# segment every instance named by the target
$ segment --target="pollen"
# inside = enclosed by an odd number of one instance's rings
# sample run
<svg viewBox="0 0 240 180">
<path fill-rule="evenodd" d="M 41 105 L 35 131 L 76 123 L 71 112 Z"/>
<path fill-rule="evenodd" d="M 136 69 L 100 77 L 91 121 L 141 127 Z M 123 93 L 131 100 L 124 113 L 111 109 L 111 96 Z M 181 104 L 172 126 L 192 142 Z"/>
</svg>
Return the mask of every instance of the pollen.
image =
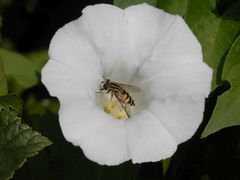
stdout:
<svg viewBox="0 0 240 180">
<path fill-rule="evenodd" d="M 104 107 L 104 111 L 109 114 L 113 116 L 115 118 L 121 120 L 127 119 L 128 118 L 126 113 L 122 106 L 121 105 L 115 97 L 111 97 L 109 100 L 109 101 Z"/>
</svg>

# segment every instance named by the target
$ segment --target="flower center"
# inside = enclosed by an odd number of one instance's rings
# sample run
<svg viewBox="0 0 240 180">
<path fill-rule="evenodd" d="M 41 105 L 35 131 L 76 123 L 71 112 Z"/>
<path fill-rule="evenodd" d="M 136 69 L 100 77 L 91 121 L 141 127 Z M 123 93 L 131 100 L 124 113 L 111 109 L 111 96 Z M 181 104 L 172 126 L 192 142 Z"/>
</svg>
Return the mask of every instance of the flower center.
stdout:
<svg viewBox="0 0 240 180">
<path fill-rule="evenodd" d="M 136 96 L 134 97 L 130 95 L 134 94 L 138 94 L 141 90 L 139 87 L 128 84 L 119 83 L 111 80 L 109 79 L 104 79 L 106 80 L 102 81 L 100 86 L 99 101 L 101 106 L 104 110 L 107 113 L 113 116 L 114 118 L 119 119 L 127 119 L 131 118 L 131 117 L 135 111 L 135 102 L 134 100 Z"/>
<path fill-rule="evenodd" d="M 105 112 L 113 116 L 114 118 L 124 120 L 129 118 L 125 108 L 130 108 L 128 107 L 124 107 L 129 105 L 126 104 L 122 104 L 124 103 L 122 102 L 118 99 L 117 98 L 114 94 L 110 93 L 101 92 L 99 96 L 99 99 L 101 106 Z"/>
</svg>

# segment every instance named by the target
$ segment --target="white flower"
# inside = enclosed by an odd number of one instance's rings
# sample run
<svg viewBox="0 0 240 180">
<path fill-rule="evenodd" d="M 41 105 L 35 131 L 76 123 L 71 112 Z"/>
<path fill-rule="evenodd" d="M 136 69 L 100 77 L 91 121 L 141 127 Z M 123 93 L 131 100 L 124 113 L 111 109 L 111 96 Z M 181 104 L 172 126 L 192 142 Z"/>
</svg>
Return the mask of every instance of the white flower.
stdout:
<svg viewBox="0 0 240 180">
<path fill-rule="evenodd" d="M 212 71 L 202 60 L 201 46 L 182 18 L 176 15 L 172 15 L 146 4 L 131 6 L 123 10 L 112 5 L 100 4 L 99 5 L 89 6 L 84 9 L 80 18 L 67 24 L 56 32 L 51 42 L 49 52 L 50 59 L 42 71 L 42 81 L 46 86 L 52 96 L 57 96 L 60 102 L 59 120 L 65 138 L 77 146 L 81 147 L 87 158 L 100 164 L 117 165 L 132 158 L 133 163 L 156 161 L 170 157 L 175 151 L 178 144 L 187 140 L 192 136 L 202 121 L 204 106 L 204 102 L 210 91 Z M 109 97 L 104 93 L 95 93 L 100 91 L 99 87 L 103 78 L 140 87 L 142 91 L 138 93 L 130 93 L 135 102 L 136 106 L 131 109 L 132 115 L 130 119 L 120 120 L 105 112 L 101 102 L 101 96 Z M 121 109 L 119 105 L 113 105 Z"/>
</svg>

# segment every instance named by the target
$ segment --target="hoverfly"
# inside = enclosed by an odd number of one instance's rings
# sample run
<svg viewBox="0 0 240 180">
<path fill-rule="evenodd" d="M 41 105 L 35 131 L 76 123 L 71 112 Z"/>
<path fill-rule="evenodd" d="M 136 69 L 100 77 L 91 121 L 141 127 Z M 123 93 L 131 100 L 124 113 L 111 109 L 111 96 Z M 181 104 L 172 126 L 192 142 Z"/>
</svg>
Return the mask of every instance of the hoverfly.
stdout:
<svg viewBox="0 0 240 180">
<path fill-rule="evenodd" d="M 119 102 L 126 113 L 128 117 L 129 119 L 130 117 L 130 111 L 127 106 L 127 105 L 134 106 L 136 106 L 135 105 L 134 101 L 130 95 L 126 90 L 134 92 L 140 92 L 141 90 L 140 88 L 132 85 L 127 84 L 123 84 L 111 81 L 110 79 L 105 79 L 105 80 L 100 83 L 102 83 L 102 87 L 100 89 L 101 91 L 106 90 L 107 92 L 105 93 L 111 93 L 111 100 L 113 96 L 119 101 L 117 102 Z"/>
</svg>

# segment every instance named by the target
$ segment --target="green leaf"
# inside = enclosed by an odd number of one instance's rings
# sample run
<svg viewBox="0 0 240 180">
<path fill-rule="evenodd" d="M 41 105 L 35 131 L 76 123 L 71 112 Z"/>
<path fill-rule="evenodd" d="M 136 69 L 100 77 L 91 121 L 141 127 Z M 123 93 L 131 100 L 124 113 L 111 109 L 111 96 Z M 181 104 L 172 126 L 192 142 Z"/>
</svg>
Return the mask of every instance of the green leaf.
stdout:
<svg viewBox="0 0 240 180">
<path fill-rule="evenodd" d="M 7 83 L 7 81 L 4 69 L 3 64 L 0 58 L 0 96 L 2 96 L 8 94 Z"/>
<path fill-rule="evenodd" d="M 16 95 L 12 94 L 13 95 L 1 96 L 0 97 L 0 112 L 2 108 L 3 109 L 8 109 L 12 110 L 17 113 L 20 114 L 21 114 L 23 109 L 22 108 L 22 100 L 18 97 Z"/>
<path fill-rule="evenodd" d="M 216 12 L 216 2 L 211 0 L 207 0 L 203 2 L 202 0 L 189 0 L 189 7 L 186 14 L 185 19 L 188 24 L 200 42 L 202 46 L 203 50 L 203 54 L 204 60 L 214 71 L 213 79 L 212 84 L 212 89 L 214 89 L 217 85 L 221 83 L 218 76 L 222 74 L 217 71 L 222 68 L 219 65 L 219 64 L 226 51 L 230 48 L 240 29 L 240 22 L 239 22 L 219 16 L 218 16 L 213 12 Z"/>
<path fill-rule="evenodd" d="M 183 16 L 184 16 L 187 10 L 188 4 L 188 0 L 159 0 L 157 6 L 159 8 L 165 10 L 165 11 L 173 14 L 177 14 Z"/>
<path fill-rule="evenodd" d="M 57 114 L 59 109 L 59 103 L 57 99 L 56 98 L 42 99 L 37 99 L 35 96 L 31 95 L 30 95 L 25 102 L 25 108 L 28 113 L 28 114 L 33 115 L 38 115 L 42 116 L 48 111 Z"/>
<path fill-rule="evenodd" d="M 9 87 L 8 85 L 9 90 L 13 91 L 18 94 L 22 92 L 23 90 L 31 87 L 37 84 L 38 80 L 36 72 L 36 67 L 34 63 L 32 62 L 26 57 L 18 53 L 3 49 L 0 49 L 0 58 L 3 62 L 4 68 L 7 76 L 8 82 Z"/>
<path fill-rule="evenodd" d="M 41 72 L 42 69 L 44 65 L 45 65 L 49 58 L 48 55 L 48 51 L 43 49 L 43 50 L 34 51 L 28 54 L 27 56 L 35 65 L 37 71 L 40 72 Z"/>
<path fill-rule="evenodd" d="M 28 158 L 37 154 L 41 150 L 52 143 L 46 138 L 42 136 L 37 132 L 32 130 L 30 127 L 25 124 L 21 123 L 21 119 L 17 116 L 15 112 L 6 109 L 0 110 L 0 169 L 0 180 L 6 180 L 12 177 L 14 173 L 14 171 L 22 166 L 26 160 Z"/>
<path fill-rule="evenodd" d="M 117 6 L 121 8 L 125 8 L 129 6 L 138 4 L 145 3 L 143 2 L 150 4 L 148 5 L 156 6 L 158 2 L 158 0 L 114 0 L 113 4 L 116 6 Z"/>
<path fill-rule="evenodd" d="M 218 98 L 216 107 L 215 108 L 212 117 L 209 122 L 202 135 L 202 137 L 205 137 L 223 128 L 236 125 L 240 125 L 240 115 L 239 117 L 240 111 L 240 77 L 240 36 L 238 36 L 238 37 L 233 44 L 227 56 L 226 57 L 224 65 L 222 79 L 227 81 L 230 82 L 231 86 L 230 90 L 226 91 L 223 95 Z"/>
</svg>

